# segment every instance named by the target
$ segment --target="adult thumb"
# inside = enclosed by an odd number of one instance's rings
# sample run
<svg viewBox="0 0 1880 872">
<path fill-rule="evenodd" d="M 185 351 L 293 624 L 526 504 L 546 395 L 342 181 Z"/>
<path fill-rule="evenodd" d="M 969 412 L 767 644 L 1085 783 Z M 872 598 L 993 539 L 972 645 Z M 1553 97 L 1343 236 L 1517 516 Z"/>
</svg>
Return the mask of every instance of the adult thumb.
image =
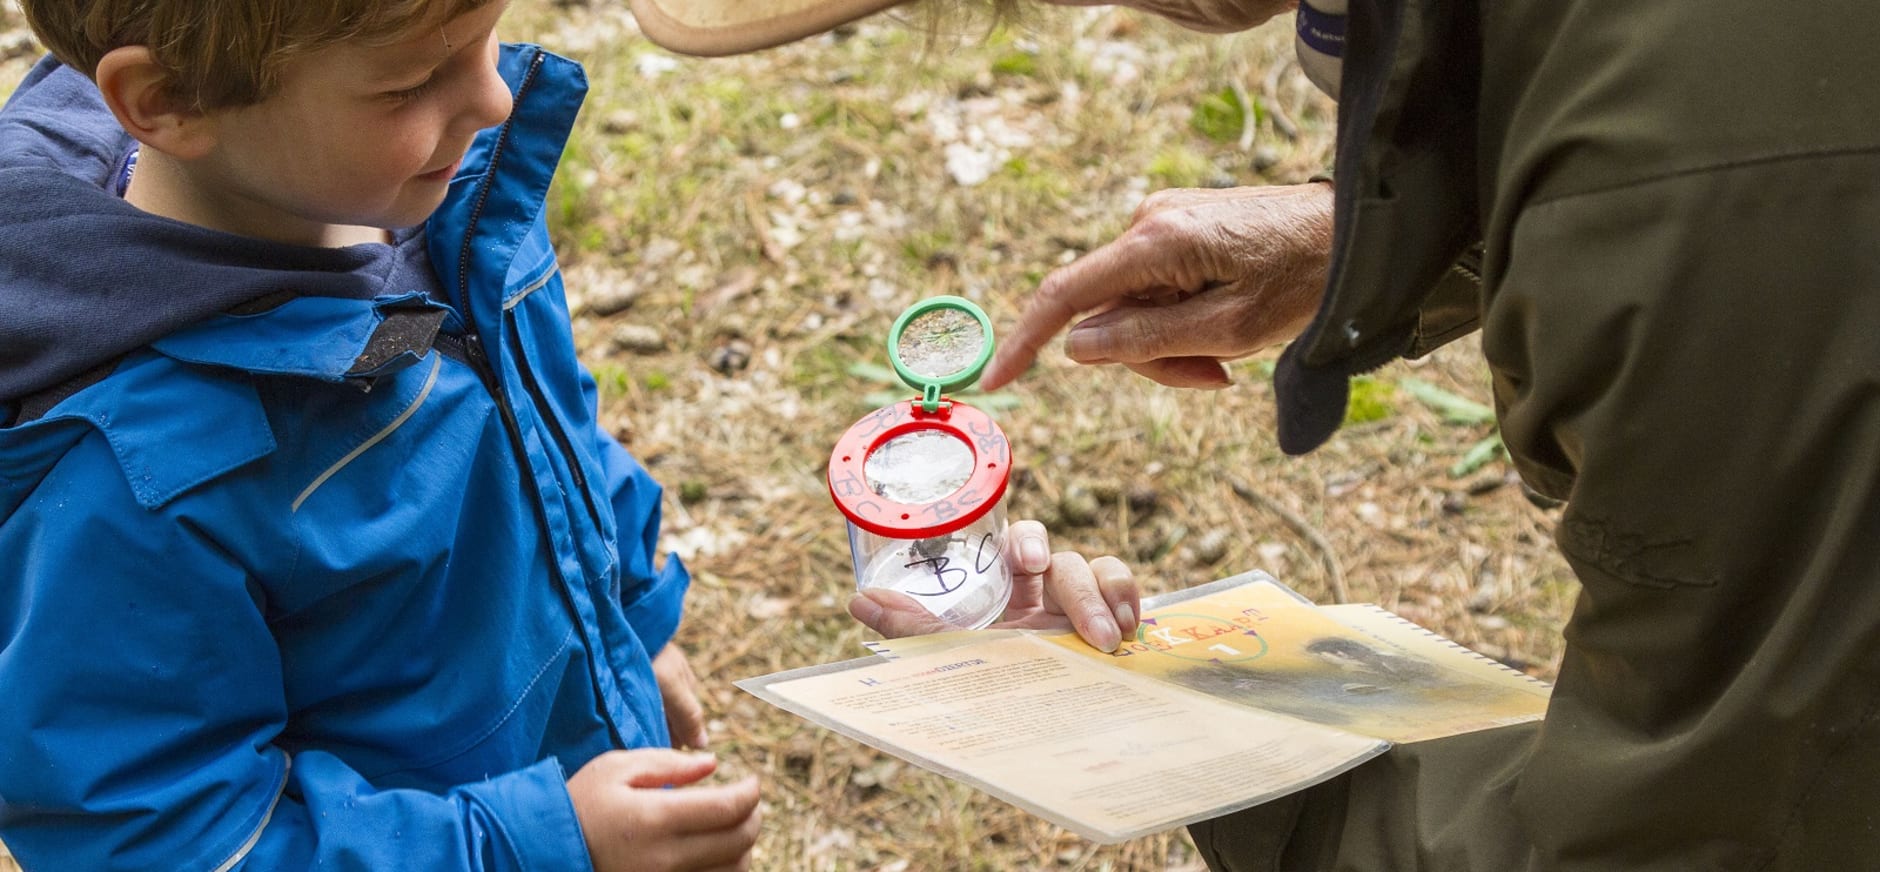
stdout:
<svg viewBox="0 0 1880 872">
<path fill-rule="evenodd" d="M 935 616 L 906 595 L 891 591 L 871 590 L 862 593 L 851 600 L 848 607 L 849 613 L 860 622 L 887 638 L 900 638 L 959 629 Z"/>
</svg>

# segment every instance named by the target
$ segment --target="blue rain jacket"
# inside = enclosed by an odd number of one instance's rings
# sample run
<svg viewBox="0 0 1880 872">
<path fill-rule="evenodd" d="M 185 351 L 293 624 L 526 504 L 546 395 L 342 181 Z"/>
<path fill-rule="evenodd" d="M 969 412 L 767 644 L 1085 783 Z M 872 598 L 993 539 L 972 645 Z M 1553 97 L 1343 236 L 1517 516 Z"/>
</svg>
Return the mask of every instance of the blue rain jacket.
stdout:
<svg viewBox="0 0 1880 872">
<path fill-rule="evenodd" d="M 673 635 L 688 577 L 674 557 L 655 567 L 659 487 L 595 421 L 595 385 L 577 361 L 558 270 L 541 216 L 545 193 L 586 86 L 579 66 L 533 47 L 507 47 L 501 65 L 517 97 L 512 118 L 481 136 L 424 233 L 449 305 L 385 281 L 384 245 L 322 251 L 241 239 L 138 213 L 109 192 L 113 166 L 128 145 L 82 75 L 45 61 L 0 113 L 0 424 L 0 469 L 0 837 L 30 870 L 584 870 L 590 867 L 564 776 L 605 749 L 669 744 L 649 657 Z M 61 398 L 57 386 L 90 370 L 82 389 Z"/>
</svg>

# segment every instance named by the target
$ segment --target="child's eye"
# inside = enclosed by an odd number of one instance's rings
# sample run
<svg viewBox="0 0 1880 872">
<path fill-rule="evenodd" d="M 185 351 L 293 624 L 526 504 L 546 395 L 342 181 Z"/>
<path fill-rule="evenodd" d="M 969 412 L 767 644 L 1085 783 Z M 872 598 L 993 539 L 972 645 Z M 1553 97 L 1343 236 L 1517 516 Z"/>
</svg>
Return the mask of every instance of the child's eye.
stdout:
<svg viewBox="0 0 1880 872">
<path fill-rule="evenodd" d="M 401 104 L 410 102 L 427 94 L 435 87 L 436 77 L 433 76 L 409 88 L 387 92 L 383 95 L 392 102 Z"/>
</svg>

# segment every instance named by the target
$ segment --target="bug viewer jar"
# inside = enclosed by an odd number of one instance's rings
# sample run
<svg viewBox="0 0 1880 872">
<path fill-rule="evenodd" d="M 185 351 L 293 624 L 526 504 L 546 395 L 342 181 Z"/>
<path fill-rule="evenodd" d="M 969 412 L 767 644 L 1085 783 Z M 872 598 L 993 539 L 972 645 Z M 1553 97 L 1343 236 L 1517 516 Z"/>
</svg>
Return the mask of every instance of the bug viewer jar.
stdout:
<svg viewBox="0 0 1880 872">
<path fill-rule="evenodd" d="M 1013 580 L 1003 552 L 1007 519 L 1003 503 L 1011 472 L 1011 448 L 1002 430 L 985 412 L 942 394 L 974 381 L 993 351 L 990 319 L 974 304 L 962 298 L 942 296 L 919 302 L 898 317 L 888 337 L 889 356 L 899 377 L 923 395 L 880 408 L 855 422 L 839 439 L 829 461 L 827 476 L 831 496 L 846 518 L 857 590 L 884 589 L 905 593 L 947 623 L 964 628 L 980 628 L 999 618 L 1009 600 Z"/>
</svg>

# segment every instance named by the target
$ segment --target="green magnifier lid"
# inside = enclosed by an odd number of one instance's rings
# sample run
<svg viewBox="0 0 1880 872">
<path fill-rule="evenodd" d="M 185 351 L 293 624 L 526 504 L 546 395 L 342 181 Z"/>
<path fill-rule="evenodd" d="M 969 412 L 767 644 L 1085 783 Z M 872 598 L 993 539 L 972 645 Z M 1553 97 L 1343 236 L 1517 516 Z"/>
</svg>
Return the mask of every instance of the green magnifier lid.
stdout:
<svg viewBox="0 0 1880 872">
<path fill-rule="evenodd" d="M 975 303 L 957 296 L 938 296 L 917 302 L 902 313 L 893 324 L 888 340 L 889 356 L 895 370 L 906 384 L 923 392 L 922 407 L 929 414 L 938 410 L 941 393 L 967 385 L 976 380 L 993 352 L 994 344 L 990 319 Z"/>
</svg>

